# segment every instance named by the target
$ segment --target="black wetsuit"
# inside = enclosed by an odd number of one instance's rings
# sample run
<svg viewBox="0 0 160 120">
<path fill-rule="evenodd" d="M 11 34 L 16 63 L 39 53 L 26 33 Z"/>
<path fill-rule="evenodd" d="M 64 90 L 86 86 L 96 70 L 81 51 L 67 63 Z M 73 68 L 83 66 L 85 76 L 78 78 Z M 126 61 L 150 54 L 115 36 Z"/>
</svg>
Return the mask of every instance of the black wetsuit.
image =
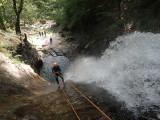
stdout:
<svg viewBox="0 0 160 120">
<path fill-rule="evenodd" d="M 58 76 L 60 76 L 64 84 L 64 79 L 63 79 L 60 67 L 57 65 L 57 67 L 53 67 L 52 70 L 52 72 L 55 76 L 57 82 L 59 85 Z M 59 73 L 56 73 L 57 72 Z"/>
</svg>

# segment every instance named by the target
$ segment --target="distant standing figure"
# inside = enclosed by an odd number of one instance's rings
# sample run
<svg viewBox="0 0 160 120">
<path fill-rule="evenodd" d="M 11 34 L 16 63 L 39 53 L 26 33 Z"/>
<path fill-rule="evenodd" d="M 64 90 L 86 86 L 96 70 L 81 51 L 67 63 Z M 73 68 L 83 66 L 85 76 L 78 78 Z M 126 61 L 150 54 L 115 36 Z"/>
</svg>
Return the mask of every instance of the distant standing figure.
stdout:
<svg viewBox="0 0 160 120">
<path fill-rule="evenodd" d="M 46 38 L 46 31 L 44 31 L 45 36 Z"/>
<path fill-rule="evenodd" d="M 41 32 L 39 32 L 39 36 L 41 37 Z"/>
<path fill-rule="evenodd" d="M 52 38 L 50 38 L 50 45 L 52 42 Z"/>
<path fill-rule="evenodd" d="M 43 31 L 41 34 L 43 38 Z"/>
</svg>

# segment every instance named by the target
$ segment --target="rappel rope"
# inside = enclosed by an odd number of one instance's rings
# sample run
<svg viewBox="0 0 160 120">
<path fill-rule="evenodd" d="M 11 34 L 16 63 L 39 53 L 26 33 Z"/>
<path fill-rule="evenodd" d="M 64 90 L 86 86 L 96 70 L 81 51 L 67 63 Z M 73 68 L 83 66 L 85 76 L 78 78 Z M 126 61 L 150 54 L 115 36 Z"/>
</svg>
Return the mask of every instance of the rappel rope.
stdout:
<svg viewBox="0 0 160 120">
<path fill-rule="evenodd" d="M 99 111 L 109 120 L 113 120 L 108 116 L 98 107 L 90 100 L 81 92 L 72 84 L 69 82 L 65 80 L 67 83 L 68 84 L 73 88 L 79 93 L 90 103 Z M 69 103 L 76 115 L 77 117 L 78 115 L 75 111 L 73 107 L 70 103 L 70 101 Z M 58 73 L 62 78 L 64 77 L 62 75 Z M 65 95 L 66 96 L 65 92 L 64 91 L 63 89 L 63 91 Z M 78 116 L 77 118 L 80 120 L 80 119 Z M 67 98 L 65 98 L 69 100 L 66 101 L 68 101 L 70 100 Z"/>
<path fill-rule="evenodd" d="M 98 107 L 90 100 L 81 92 L 73 85 L 69 82 L 66 82 L 71 86 L 78 92 L 89 102 L 98 110 L 109 120 L 111 120 L 111 118 L 110 118 Z"/>
<path fill-rule="evenodd" d="M 69 100 L 64 90 L 65 89 L 62 89 L 65 97 L 67 101 L 71 107 L 75 114 L 78 120 L 80 120 L 80 118 L 72 105 Z"/>
</svg>

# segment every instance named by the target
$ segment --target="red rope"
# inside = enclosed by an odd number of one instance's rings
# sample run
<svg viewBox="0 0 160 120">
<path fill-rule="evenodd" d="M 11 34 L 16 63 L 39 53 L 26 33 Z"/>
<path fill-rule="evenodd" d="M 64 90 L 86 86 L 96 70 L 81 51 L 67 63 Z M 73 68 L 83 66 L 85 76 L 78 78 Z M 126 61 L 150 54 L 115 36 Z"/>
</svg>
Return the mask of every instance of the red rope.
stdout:
<svg viewBox="0 0 160 120">
<path fill-rule="evenodd" d="M 65 89 L 62 89 L 65 97 L 67 100 L 67 101 L 71 107 L 75 114 L 78 120 L 80 120 L 80 118 L 72 105 L 69 100 L 64 90 Z"/>
<path fill-rule="evenodd" d="M 71 86 L 78 92 L 89 102 L 98 110 L 109 120 L 110 120 L 112 119 L 108 116 L 99 108 L 90 100 L 81 92 L 73 85 L 69 82 L 67 80 L 66 82 Z M 62 78 L 63 76 L 62 75 L 58 73 Z M 77 116 L 77 118 L 78 118 L 78 117 Z"/>
<path fill-rule="evenodd" d="M 89 102 L 96 108 L 98 109 L 96 110 L 98 110 L 109 120 L 111 120 L 111 118 L 110 118 L 100 109 L 90 100 L 82 93 L 73 85 L 69 82 L 66 82 L 70 85 L 78 92 Z"/>
</svg>

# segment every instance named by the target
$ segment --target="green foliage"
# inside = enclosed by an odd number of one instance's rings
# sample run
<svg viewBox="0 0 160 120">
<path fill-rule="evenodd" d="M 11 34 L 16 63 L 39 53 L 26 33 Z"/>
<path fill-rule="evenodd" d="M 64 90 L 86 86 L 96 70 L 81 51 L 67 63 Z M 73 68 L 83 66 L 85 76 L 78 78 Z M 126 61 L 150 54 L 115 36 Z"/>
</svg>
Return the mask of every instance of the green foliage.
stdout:
<svg viewBox="0 0 160 120">
<path fill-rule="evenodd" d="M 33 5 L 36 5 L 38 10 L 38 12 L 37 17 L 43 19 L 50 19 L 53 15 L 53 13 L 55 6 L 54 2 L 55 4 L 55 0 L 46 0 L 48 1 L 44 0 L 34 0 L 32 1 Z"/>
<path fill-rule="evenodd" d="M 5 53 L 7 57 L 8 56 L 10 58 L 12 58 L 12 54 L 10 53 L 11 52 L 7 50 Z"/>
<path fill-rule="evenodd" d="M 123 23 L 127 23 L 133 21 L 134 25 L 135 28 L 144 31 L 155 31 L 160 29 L 160 22 L 158 21 L 160 18 L 160 11 L 159 7 L 160 1 L 158 0 L 152 1 L 154 0 L 144 0 L 146 1 L 140 0 L 132 0 L 128 1 L 124 0 L 24 0 L 24 6 L 21 15 L 21 22 L 29 24 L 33 24 L 35 22 L 40 19 L 51 19 L 55 20 L 58 24 L 67 28 L 70 30 L 81 30 L 86 32 L 86 31 L 90 26 L 94 26 L 99 23 L 104 21 L 101 20 L 105 20 L 107 25 L 106 28 L 114 32 L 123 29 Z M 16 16 L 13 7 L 13 0 L 0 0 L 0 20 L 5 24 L 3 25 L 7 28 L 13 28 L 15 25 L 16 20 Z M 0 26 L 4 26 L 2 25 L 0 24 Z"/>
<path fill-rule="evenodd" d="M 25 63 L 13 58 L 12 61 L 17 64 L 20 65 L 18 64 Z"/>
<path fill-rule="evenodd" d="M 13 28 L 15 26 L 16 20 L 16 16 L 15 12 L 13 8 L 13 1 L 11 0 L 0 0 L 0 11 L 2 14 L 3 15 L 0 14 L 0 19 L 2 15 L 2 17 L 4 19 L 4 23 L 6 28 Z M 32 24 L 38 20 L 38 16 L 40 13 L 40 12 L 35 4 L 33 4 L 34 0 L 25 0 L 24 3 L 23 9 L 21 15 L 21 20 L 28 24 Z M 19 7 L 18 3 L 17 6 L 18 7 Z"/>
<path fill-rule="evenodd" d="M 87 26 L 95 24 L 99 22 L 103 16 L 112 17 L 119 16 L 120 13 L 118 12 L 115 13 L 115 12 L 114 8 L 112 8 L 117 2 L 112 1 L 113 3 L 108 3 L 112 0 L 105 0 L 107 1 L 99 0 L 62 0 L 58 0 L 56 1 L 55 2 L 55 10 L 54 8 L 53 16 L 54 20 L 61 25 L 65 26 L 69 29 L 72 30 L 75 28 L 86 29 Z M 111 5 L 113 4 L 113 6 Z"/>
<path fill-rule="evenodd" d="M 0 41 L 0 48 L 3 48 L 9 51 L 12 50 L 12 46 L 8 44 L 9 45 L 4 44 L 4 42 L 2 41 Z"/>
<path fill-rule="evenodd" d="M 93 12 L 96 7 L 94 9 L 90 8 L 90 3 L 89 5 L 90 1 L 89 3 L 90 0 L 67 0 L 69 1 L 63 0 L 59 0 L 57 1 L 56 2 L 56 8 L 54 12 L 54 16 L 53 16 L 56 21 L 62 25 L 63 25 L 70 29 L 74 28 L 75 26 L 79 27 L 84 24 L 90 20 L 97 18 L 95 17 L 93 19 L 93 15 L 94 16 L 98 16 Z M 91 17 L 92 15 L 92 18 L 89 17 Z"/>
<path fill-rule="evenodd" d="M 115 18 L 113 17 L 117 17 L 122 13 L 120 12 L 102 12 L 102 16 L 112 17 Z"/>
<path fill-rule="evenodd" d="M 7 28 L 12 27 L 14 26 L 15 20 L 15 14 L 13 10 L 13 7 L 12 0 L 1 0 L 2 2 L 1 1 L 2 5 L 2 12 L 4 20 L 5 25 Z"/>
<path fill-rule="evenodd" d="M 15 51 L 5 50 L 3 50 L 3 51 L 7 57 L 8 56 L 14 63 L 19 64 L 24 63 L 24 61 L 20 61 L 20 59 L 18 59 L 22 56 L 21 55 L 17 55 L 13 56 L 13 52 Z"/>
<path fill-rule="evenodd" d="M 18 58 L 23 56 L 18 54 L 14 56 L 14 58 Z"/>
<path fill-rule="evenodd" d="M 147 31 L 159 31 L 160 27 L 160 22 L 158 21 L 160 18 L 160 8 L 159 10 L 160 1 L 158 0 L 152 1 L 154 0 L 145 0 L 147 1 L 141 0 L 137 1 L 137 0 L 126 1 L 126 0 L 78 0 L 55 0 L 54 7 L 54 9 L 52 13 L 52 16 L 56 22 L 63 26 L 64 26 L 71 30 L 78 29 L 84 29 L 84 30 L 88 28 L 88 26 L 93 26 L 102 20 L 106 20 L 106 23 L 108 23 L 107 29 L 108 29 L 114 32 L 120 30 L 124 29 L 123 23 L 128 23 L 132 22 L 134 23 L 134 27 L 138 30 Z"/>
<path fill-rule="evenodd" d="M 24 61 L 20 61 L 20 58 L 23 56 L 18 54 L 17 55 L 13 56 L 12 60 L 14 63 L 16 63 L 16 64 L 21 64 L 21 63 L 24 63 Z M 13 54 L 12 54 L 13 55 Z"/>
<path fill-rule="evenodd" d="M 24 4 L 24 8 L 21 15 L 21 20 L 22 20 L 26 23 L 31 25 L 32 24 L 37 21 L 38 17 L 38 13 L 39 15 L 37 7 L 31 3 L 29 2 L 25 2 Z"/>
<path fill-rule="evenodd" d="M 49 34 L 53 32 L 53 30 L 49 29 L 47 29 L 46 32 L 46 34 Z"/>
<path fill-rule="evenodd" d="M 3 41 L 0 41 L 0 48 L 3 48 L 4 46 L 4 45 Z"/>
</svg>

